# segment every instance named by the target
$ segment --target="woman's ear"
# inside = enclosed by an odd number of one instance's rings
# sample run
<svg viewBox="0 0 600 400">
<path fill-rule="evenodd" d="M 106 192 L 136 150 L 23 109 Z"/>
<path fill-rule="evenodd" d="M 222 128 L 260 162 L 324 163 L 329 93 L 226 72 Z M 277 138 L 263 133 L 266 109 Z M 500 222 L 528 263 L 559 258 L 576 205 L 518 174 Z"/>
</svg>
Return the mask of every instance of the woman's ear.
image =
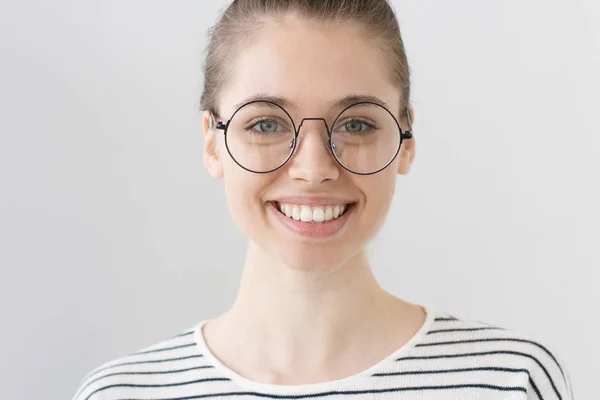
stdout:
<svg viewBox="0 0 600 400">
<path fill-rule="evenodd" d="M 216 127 L 216 121 L 211 111 L 204 111 L 203 116 L 203 124 L 205 141 L 204 146 L 203 158 L 204 164 L 208 171 L 213 177 L 218 179 L 223 177 L 223 167 L 219 149 L 218 141 L 219 137 Z"/>
<path fill-rule="evenodd" d="M 416 151 L 416 146 L 415 139 L 414 135 L 412 139 L 407 139 L 403 140 L 402 146 L 399 155 L 398 174 L 405 175 L 409 173 L 411 167 L 415 157 Z M 408 109 L 409 113 L 410 123 L 410 129 L 407 124 L 406 128 L 412 130 L 412 125 L 414 125 L 415 118 L 415 114 L 412 105 L 409 105 Z M 403 131 L 405 130 L 403 127 Z"/>
</svg>

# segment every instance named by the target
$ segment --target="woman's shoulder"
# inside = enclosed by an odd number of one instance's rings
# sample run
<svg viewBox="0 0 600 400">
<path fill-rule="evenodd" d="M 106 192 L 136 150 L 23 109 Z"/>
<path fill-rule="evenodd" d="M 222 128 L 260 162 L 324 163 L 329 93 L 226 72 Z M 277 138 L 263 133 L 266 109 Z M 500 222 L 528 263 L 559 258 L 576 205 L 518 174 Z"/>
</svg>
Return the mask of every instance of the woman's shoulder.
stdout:
<svg viewBox="0 0 600 400">
<path fill-rule="evenodd" d="M 413 350 L 421 356 L 446 361 L 464 368 L 471 368 L 475 371 L 491 373 L 496 372 L 520 374 L 526 378 L 528 390 L 542 395 L 548 393 L 563 399 L 572 399 L 572 390 L 570 378 L 562 354 L 554 346 L 534 335 L 478 319 L 457 316 L 442 310 L 430 309 L 432 313 L 428 330 Z"/>
<path fill-rule="evenodd" d="M 445 311 L 429 308 L 432 312 L 431 323 L 427 330 L 426 341 L 423 346 L 432 346 L 459 345 L 466 349 L 475 350 L 496 349 L 507 354 L 519 354 L 528 359 L 535 358 L 535 355 L 542 354 L 554 361 L 558 362 L 555 349 L 537 336 L 515 329 L 508 328 L 498 324 L 494 324 L 484 320 L 458 316 Z"/>
<path fill-rule="evenodd" d="M 195 326 L 183 330 L 168 338 L 140 348 L 132 353 L 105 362 L 92 369 L 81 380 L 72 400 L 106 400 L 119 398 L 125 389 L 146 388 L 152 387 L 155 383 L 176 375 L 185 378 L 186 372 L 192 372 L 197 369 L 198 359 L 203 358 L 196 346 L 195 335 Z"/>
</svg>

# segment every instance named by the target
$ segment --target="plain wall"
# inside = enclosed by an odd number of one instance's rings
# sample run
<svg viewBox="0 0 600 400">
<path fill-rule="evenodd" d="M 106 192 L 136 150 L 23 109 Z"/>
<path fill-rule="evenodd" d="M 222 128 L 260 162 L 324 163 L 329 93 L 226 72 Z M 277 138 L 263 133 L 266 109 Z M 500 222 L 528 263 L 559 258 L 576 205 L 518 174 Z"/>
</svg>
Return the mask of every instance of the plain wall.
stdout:
<svg viewBox="0 0 600 400">
<path fill-rule="evenodd" d="M 245 240 L 230 222 L 221 181 L 212 180 L 202 164 L 203 134 L 198 106 L 207 29 L 213 24 L 226 1 L 16 1 L 2 1 L 0 11 L 0 336 L 0 397 L 4 399 L 70 399 L 84 374 L 99 364 L 173 335 L 202 319 L 214 317 L 228 309 L 235 296 L 245 251 Z M 599 368 L 598 320 L 600 255 L 599 179 L 600 7 L 595 0 L 423 1 L 395 1 L 413 75 L 417 157 L 411 174 L 400 178 L 389 220 L 370 250 L 376 276 L 387 290 L 410 301 L 427 304 L 460 317 L 482 320 L 530 334 L 557 352 L 566 362 L 577 399 L 593 398 Z"/>
</svg>

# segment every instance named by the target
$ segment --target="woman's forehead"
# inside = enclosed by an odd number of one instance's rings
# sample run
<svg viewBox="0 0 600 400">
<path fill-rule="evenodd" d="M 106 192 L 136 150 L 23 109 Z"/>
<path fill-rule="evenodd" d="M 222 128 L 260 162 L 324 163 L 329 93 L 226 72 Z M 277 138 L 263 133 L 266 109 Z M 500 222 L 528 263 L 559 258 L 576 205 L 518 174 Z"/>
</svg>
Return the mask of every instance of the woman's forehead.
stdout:
<svg viewBox="0 0 600 400">
<path fill-rule="evenodd" d="M 317 103 L 321 106 L 328 105 L 333 100 L 353 94 L 360 94 L 376 96 L 393 108 L 399 106 L 400 95 L 391 78 L 390 65 L 381 49 L 369 44 L 354 31 L 331 28 L 315 30 L 299 27 L 292 29 L 269 28 L 256 37 L 252 44 L 235 55 L 227 86 L 220 99 L 225 110 L 234 111 L 235 105 L 244 99 L 260 93 L 267 93 L 290 99 L 300 106 Z"/>
</svg>

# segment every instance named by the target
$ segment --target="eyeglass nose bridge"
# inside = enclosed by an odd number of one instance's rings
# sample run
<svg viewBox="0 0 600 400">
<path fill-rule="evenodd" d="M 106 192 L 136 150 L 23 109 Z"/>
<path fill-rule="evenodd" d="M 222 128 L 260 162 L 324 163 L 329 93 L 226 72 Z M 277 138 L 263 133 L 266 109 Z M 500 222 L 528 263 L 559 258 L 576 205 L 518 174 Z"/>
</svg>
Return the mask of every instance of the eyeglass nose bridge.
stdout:
<svg viewBox="0 0 600 400">
<path fill-rule="evenodd" d="M 325 125 L 327 131 L 328 137 L 332 135 L 331 134 L 329 127 L 325 118 L 304 118 L 299 125 L 296 131 L 296 135 L 297 137 L 299 133 L 301 129 L 301 128 L 305 121 L 323 121 L 323 122 Z"/>
<path fill-rule="evenodd" d="M 295 154 L 299 139 L 299 134 L 303 125 L 305 121 L 323 121 L 327 132 L 328 146 L 332 152 L 335 150 L 335 144 L 331 143 L 331 131 L 325 118 L 303 118 L 296 130 L 294 140 L 290 144 L 290 148 L 294 150 L 293 152 Z"/>
</svg>

